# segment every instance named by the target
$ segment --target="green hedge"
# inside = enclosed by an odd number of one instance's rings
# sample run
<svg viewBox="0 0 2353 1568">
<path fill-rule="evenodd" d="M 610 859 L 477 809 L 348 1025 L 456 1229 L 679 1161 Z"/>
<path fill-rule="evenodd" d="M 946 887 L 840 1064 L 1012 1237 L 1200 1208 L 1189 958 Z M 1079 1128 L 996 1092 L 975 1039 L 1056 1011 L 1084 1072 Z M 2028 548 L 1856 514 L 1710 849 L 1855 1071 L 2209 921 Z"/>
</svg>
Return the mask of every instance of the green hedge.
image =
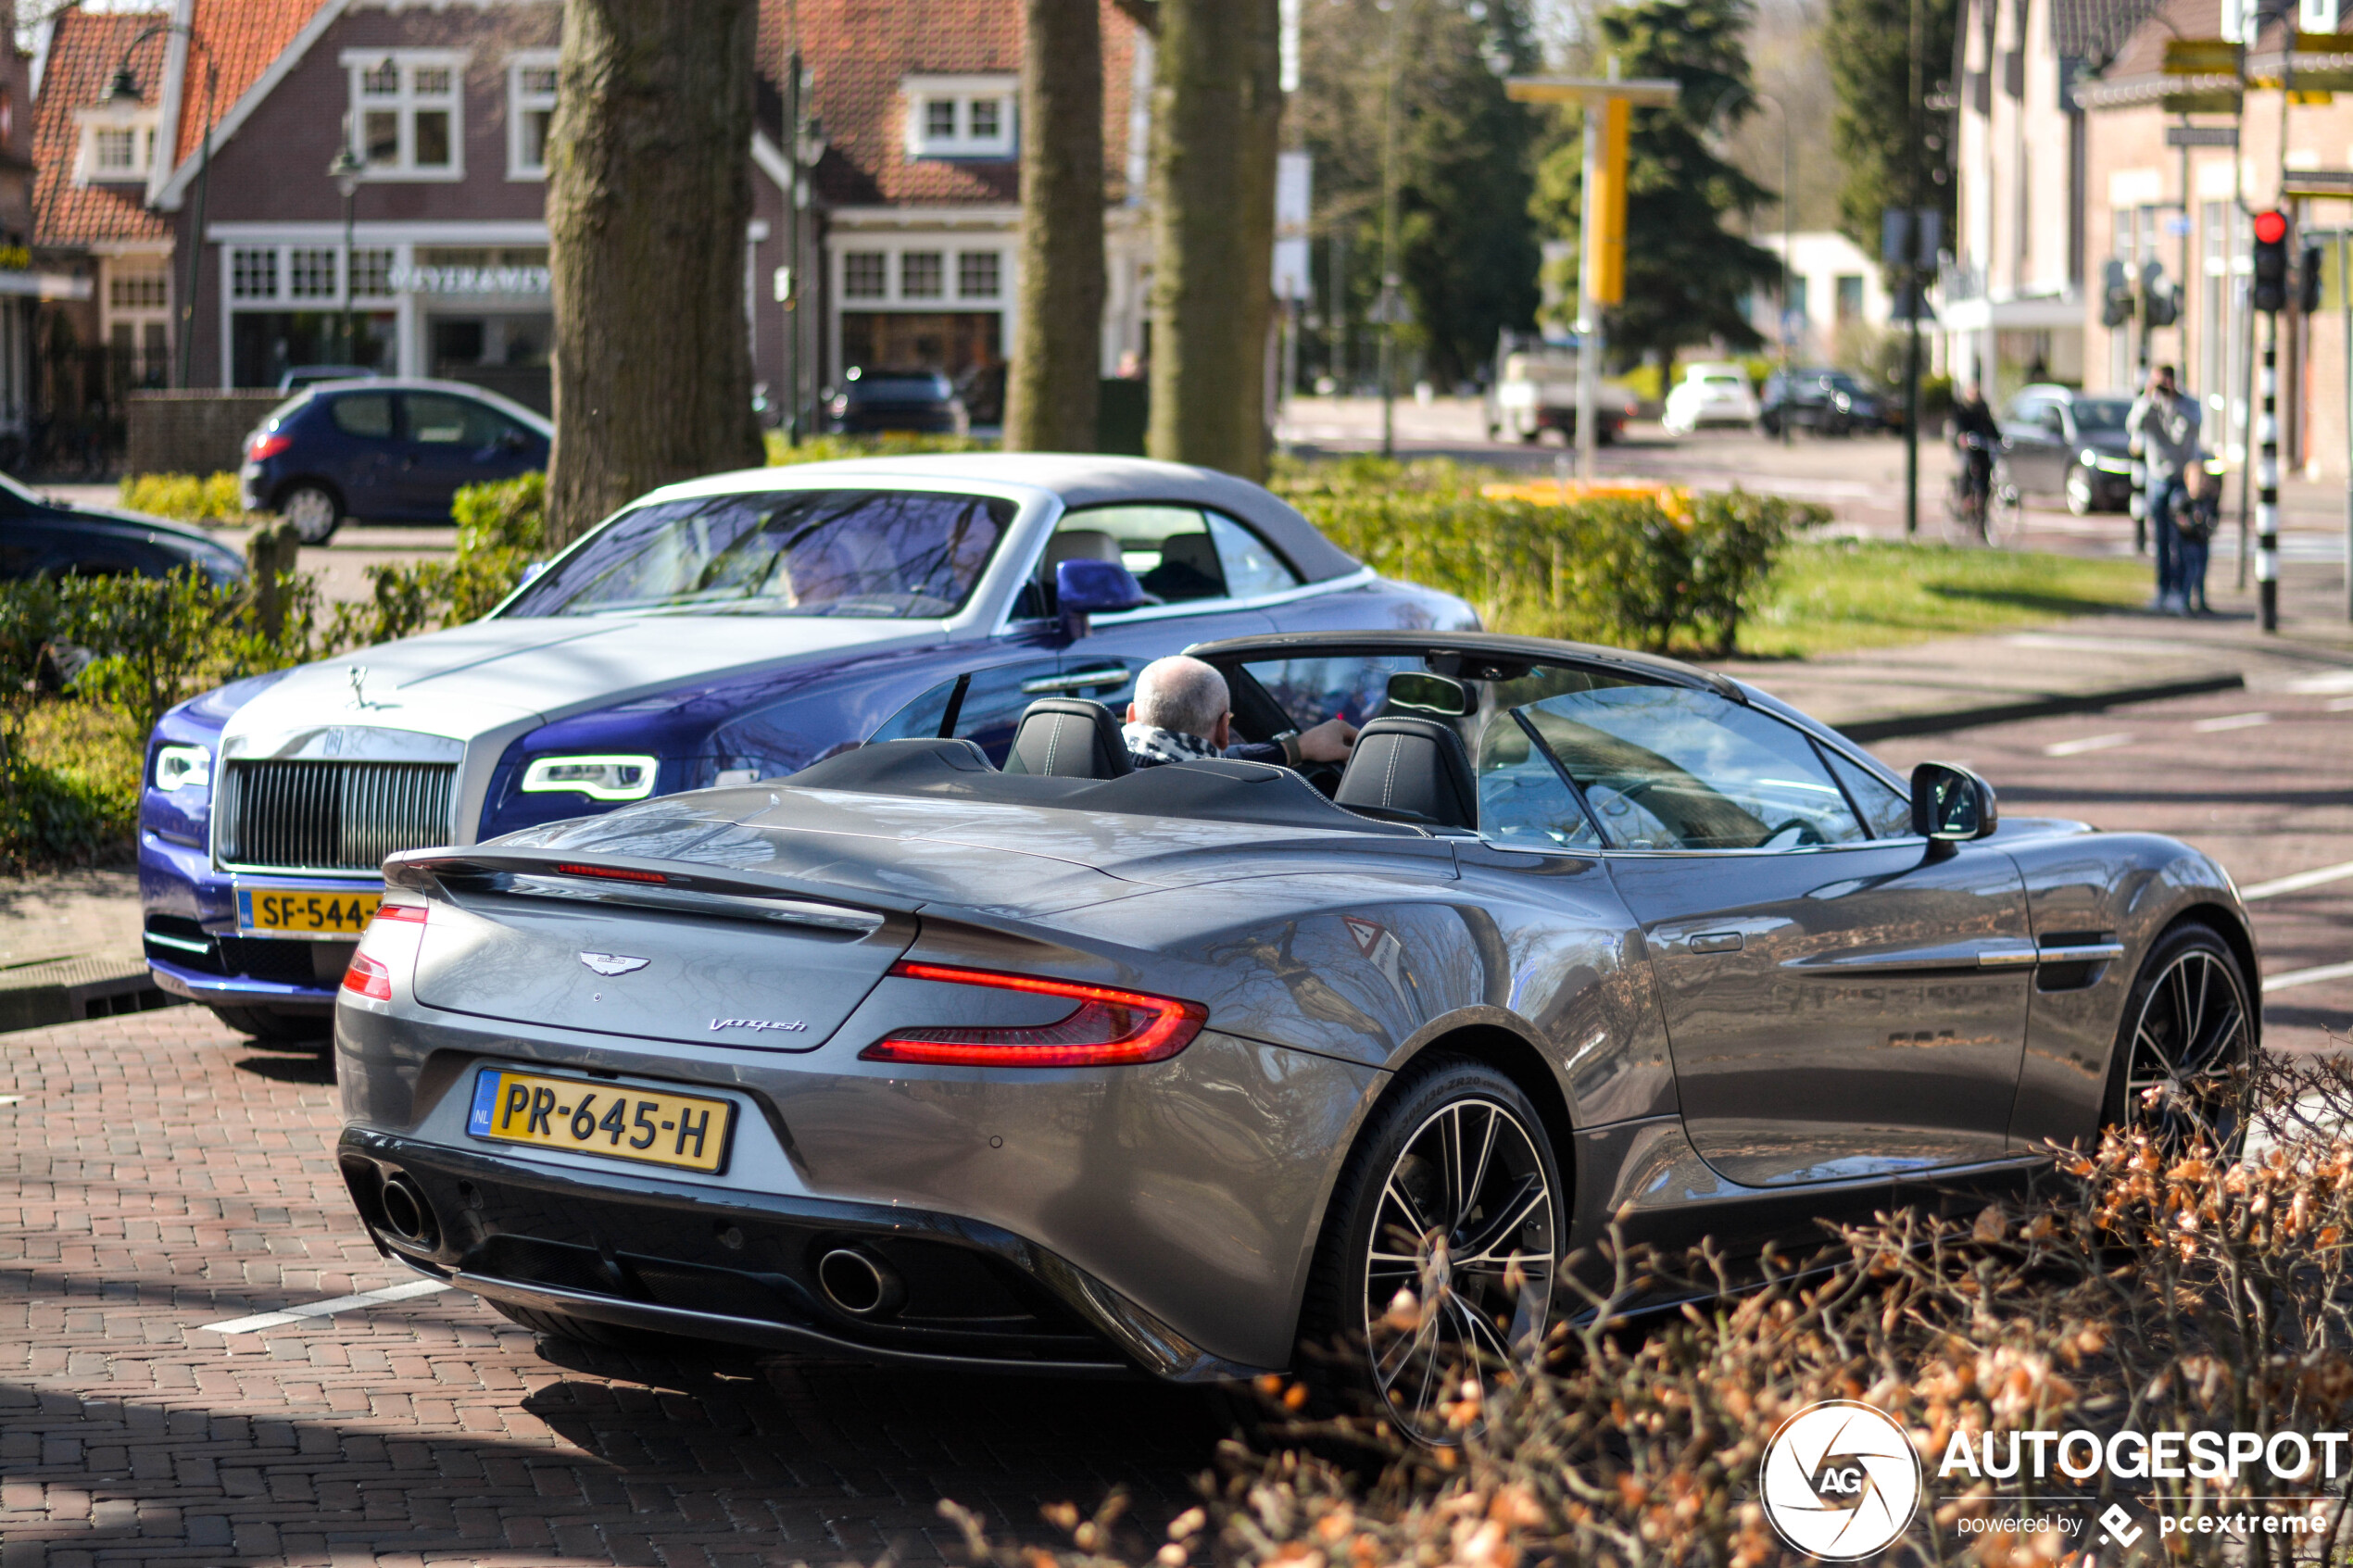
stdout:
<svg viewBox="0 0 2353 1568">
<path fill-rule="evenodd" d="M 217 472 L 204 477 L 189 474 L 149 474 L 124 477 L 119 487 L 122 505 L 131 509 L 182 521 L 233 525 L 248 520 L 243 508 L 238 481 L 234 473 Z"/>
<path fill-rule="evenodd" d="M 1736 651 L 1740 625 L 1761 605 L 1780 554 L 1798 532 L 1825 519 L 1821 508 L 1742 491 L 1693 494 L 1673 510 L 1655 499 L 1601 496 L 1557 506 L 1484 496 L 1475 478 L 1452 463 L 1356 458 L 1323 466 L 1281 465 L 1273 484 L 1338 546 L 1389 577 L 1434 586 L 1469 600 L 1489 630 L 1629 645 L 1660 651 L 1681 647 L 1720 658 Z"/>
</svg>

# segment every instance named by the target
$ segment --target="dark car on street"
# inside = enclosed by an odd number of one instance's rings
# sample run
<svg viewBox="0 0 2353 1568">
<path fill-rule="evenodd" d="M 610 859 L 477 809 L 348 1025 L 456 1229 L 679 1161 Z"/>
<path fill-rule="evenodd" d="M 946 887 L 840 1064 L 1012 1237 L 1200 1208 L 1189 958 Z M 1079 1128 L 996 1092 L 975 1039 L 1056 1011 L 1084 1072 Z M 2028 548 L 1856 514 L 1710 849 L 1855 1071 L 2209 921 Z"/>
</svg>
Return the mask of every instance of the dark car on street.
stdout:
<svg viewBox="0 0 2353 1568">
<path fill-rule="evenodd" d="M 343 1177 L 377 1247 L 544 1334 L 596 1342 L 635 1330 L 912 1367 L 1214 1382 L 1295 1372 L 1340 1409 L 1353 1393 L 1416 1439 L 1455 1439 L 1454 1368 L 1533 1355 L 1582 1286 L 1607 1289 L 1606 1240 L 1678 1249 L 1714 1237 L 1730 1267 L 1926 1188 L 2018 1179 L 2112 1124 L 2177 1149 L 2198 1118 L 2234 1140 L 2230 1083 L 2260 1051 L 2255 951 L 2241 900 L 2220 864 L 2178 840 L 2000 813 L 1991 786 L 1962 766 L 1923 761 L 1906 780 L 1828 727 L 1735 679 L 1629 651 L 1514 636 L 1422 631 L 1247 635 L 1189 649 L 1225 674 L 1236 734 L 1263 740 L 1343 712 L 1365 722 L 1345 767 L 1297 771 L 1218 758 L 1132 768 L 1112 708 L 1041 689 L 999 761 L 940 721 L 773 777 L 388 858 L 382 903 L 344 974 L 335 1020 Z"/>
<path fill-rule="evenodd" d="M 447 521 L 453 495 L 462 486 L 513 478 L 547 467 L 554 427 L 540 415 L 492 392 L 459 383 L 421 380 L 373 379 L 322 383 L 305 389 L 271 411 L 246 439 L 240 476 L 243 505 L 249 510 L 280 512 L 306 544 L 323 544 L 346 518 L 368 521 Z"/>
<path fill-rule="evenodd" d="M 217 586 L 229 587 L 244 580 L 247 568 L 239 554 L 197 529 L 155 518 L 79 508 L 47 498 L 0 476 L 0 583 L 36 577 L 132 575 L 160 578 L 191 567 L 202 572 Z"/>
<path fill-rule="evenodd" d="M 1841 436 L 1879 428 L 1883 419 L 1881 400 L 1849 373 L 1839 370 L 1818 368 L 1773 372 L 1768 377 L 1761 400 L 1759 427 L 1768 435 L 1779 435 L 1784 428 Z"/>
<path fill-rule="evenodd" d="M 2126 509 L 2131 495 L 2131 462 L 2125 424 L 2132 399 L 2114 395 L 2092 395 L 2063 385 L 2039 384 L 2027 387 L 2013 397 L 1997 419 L 2004 440 L 2004 461 L 2014 483 L 2023 495 L 2060 496 L 2073 515 Z"/>
<path fill-rule="evenodd" d="M 946 375 L 928 370 L 863 370 L 852 367 L 826 405 L 828 428 L 837 433 L 860 434 L 895 433 L 931 434 L 963 434 L 968 427 L 965 407 Z"/>
</svg>

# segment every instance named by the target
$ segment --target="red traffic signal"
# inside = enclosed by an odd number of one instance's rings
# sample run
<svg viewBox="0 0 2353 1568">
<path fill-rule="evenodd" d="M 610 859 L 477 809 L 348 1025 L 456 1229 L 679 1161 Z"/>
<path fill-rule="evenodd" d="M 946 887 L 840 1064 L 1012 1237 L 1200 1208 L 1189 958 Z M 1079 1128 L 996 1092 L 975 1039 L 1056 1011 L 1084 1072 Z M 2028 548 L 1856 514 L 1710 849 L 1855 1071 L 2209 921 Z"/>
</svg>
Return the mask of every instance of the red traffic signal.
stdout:
<svg viewBox="0 0 2353 1568">
<path fill-rule="evenodd" d="M 2274 208 L 2257 214 L 2253 220 L 2250 303 L 2255 310 L 2271 314 L 2287 307 L 2289 259 L 2285 243 L 2289 224 L 2285 215 Z"/>
</svg>

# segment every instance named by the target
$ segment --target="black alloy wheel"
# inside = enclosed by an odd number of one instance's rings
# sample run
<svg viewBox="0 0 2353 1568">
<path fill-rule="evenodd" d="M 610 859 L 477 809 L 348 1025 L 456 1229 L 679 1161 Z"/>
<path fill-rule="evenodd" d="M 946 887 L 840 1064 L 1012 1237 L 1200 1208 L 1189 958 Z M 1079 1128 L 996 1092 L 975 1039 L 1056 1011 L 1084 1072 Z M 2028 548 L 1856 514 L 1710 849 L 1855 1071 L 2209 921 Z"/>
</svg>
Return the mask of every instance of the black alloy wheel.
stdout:
<svg viewBox="0 0 2353 1568">
<path fill-rule="evenodd" d="M 1509 1078 L 1484 1064 L 1453 1059 L 1429 1067 L 1377 1111 L 1345 1169 L 1332 1205 L 1302 1320 L 1303 1361 L 1312 1367 L 1335 1339 L 1350 1347 L 1324 1392 L 1369 1408 L 1419 1443 L 1443 1446 L 1462 1435 L 1448 1414 L 1470 1375 L 1491 1387 L 1495 1374 L 1537 1355 L 1547 1327 L 1566 1219 L 1563 1189 L 1549 1138 L 1531 1102 Z"/>
<path fill-rule="evenodd" d="M 2235 1152 L 2244 1139 L 2242 1073 L 2252 1059 L 2253 1018 L 2246 981 L 2234 954 L 2216 932 L 2201 923 L 2177 926 L 2157 944 L 2126 999 L 2104 1110 L 2106 1123 L 2149 1135 L 2162 1149 L 2178 1150 L 2205 1132 L 2223 1151 Z"/>
</svg>

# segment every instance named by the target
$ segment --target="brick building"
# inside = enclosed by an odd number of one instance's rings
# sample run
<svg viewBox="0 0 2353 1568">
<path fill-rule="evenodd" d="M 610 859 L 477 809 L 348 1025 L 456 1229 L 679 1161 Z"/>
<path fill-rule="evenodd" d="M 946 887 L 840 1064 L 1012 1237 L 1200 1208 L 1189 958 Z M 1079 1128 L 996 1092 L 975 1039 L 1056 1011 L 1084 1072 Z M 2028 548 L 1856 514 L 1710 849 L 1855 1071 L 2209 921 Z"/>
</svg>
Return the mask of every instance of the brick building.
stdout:
<svg viewBox="0 0 2353 1568">
<path fill-rule="evenodd" d="M 384 0 L 179 0 L 150 17 L 66 12 L 53 35 L 42 98 L 42 144 L 56 157 L 45 231 L 97 258 L 96 334 L 129 349 L 145 375 L 175 344 L 199 201 L 204 238 L 191 334 L 195 385 L 269 386 L 292 365 L 346 362 L 474 381 L 545 406 L 553 323 L 547 280 L 543 149 L 555 100 L 559 6 L 553 0 L 487 0 L 459 6 Z M 848 365 L 931 366 L 963 378 L 982 420 L 993 413 L 1013 325 L 1017 266 L 1020 8 L 990 0 L 763 0 L 760 35 L 753 220 L 745 242 L 745 308 L 757 377 L 782 401 L 791 312 L 815 313 L 800 329 L 804 400 Z M 1104 369 L 1144 348 L 1140 144 L 1148 49 L 1130 22 L 1104 0 L 1113 275 Z M 819 156 L 795 226 L 782 78 L 796 43 L 804 60 L 802 144 Z M 106 95 L 123 45 L 144 26 L 163 19 L 189 29 L 150 40 L 131 62 L 138 95 Z M 333 166 L 346 142 L 360 162 L 348 213 Z M 781 301 L 780 270 L 803 279 L 795 306 Z M 786 253 L 797 227 L 803 264 Z"/>
<path fill-rule="evenodd" d="M 2174 363 L 2204 410 L 2206 445 L 2233 464 L 2244 463 L 2251 430 L 2251 376 L 2265 324 L 2247 304 L 2251 213 L 2278 203 L 2284 170 L 2353 169 L 2353 97 L 2282 102 L 2282 69 L 2341 70 L 2352 52 L 2284 54 L 2276 27 L 2249 47 L 2243 115 L 2166 113 L 2167 94 L 2233 83 L 2164 75 L 2167 42 L 2221 36 L 2223 0 L 1966 0 L 1962 15 L 1955 157 L 1960 212 L 1944 282 L 1944 320 L 1958 374 L 1975 370 L 1998 398 L 2037 375 L 2098 391 L 2132 392 L 2145 363 Z M 2334 283 L 2321 314 L 2279 318 L 2283 460 L 2315 476 L 2346 474 L 2345 331 Z M 2178 320 L 2146 332 L 2137 319 L 2113 330 L 2103 324 L 2104 273 L 2114 258 L 2134 278 L 2152 260 L 2182 293 Z M 2343 202 L 2285 202 L 2306 227 L 2353 223 Z M 2179 145 L 2182 127 L 2208 141 L 2235 132 L 2239 145 Z"/>
</svg>

